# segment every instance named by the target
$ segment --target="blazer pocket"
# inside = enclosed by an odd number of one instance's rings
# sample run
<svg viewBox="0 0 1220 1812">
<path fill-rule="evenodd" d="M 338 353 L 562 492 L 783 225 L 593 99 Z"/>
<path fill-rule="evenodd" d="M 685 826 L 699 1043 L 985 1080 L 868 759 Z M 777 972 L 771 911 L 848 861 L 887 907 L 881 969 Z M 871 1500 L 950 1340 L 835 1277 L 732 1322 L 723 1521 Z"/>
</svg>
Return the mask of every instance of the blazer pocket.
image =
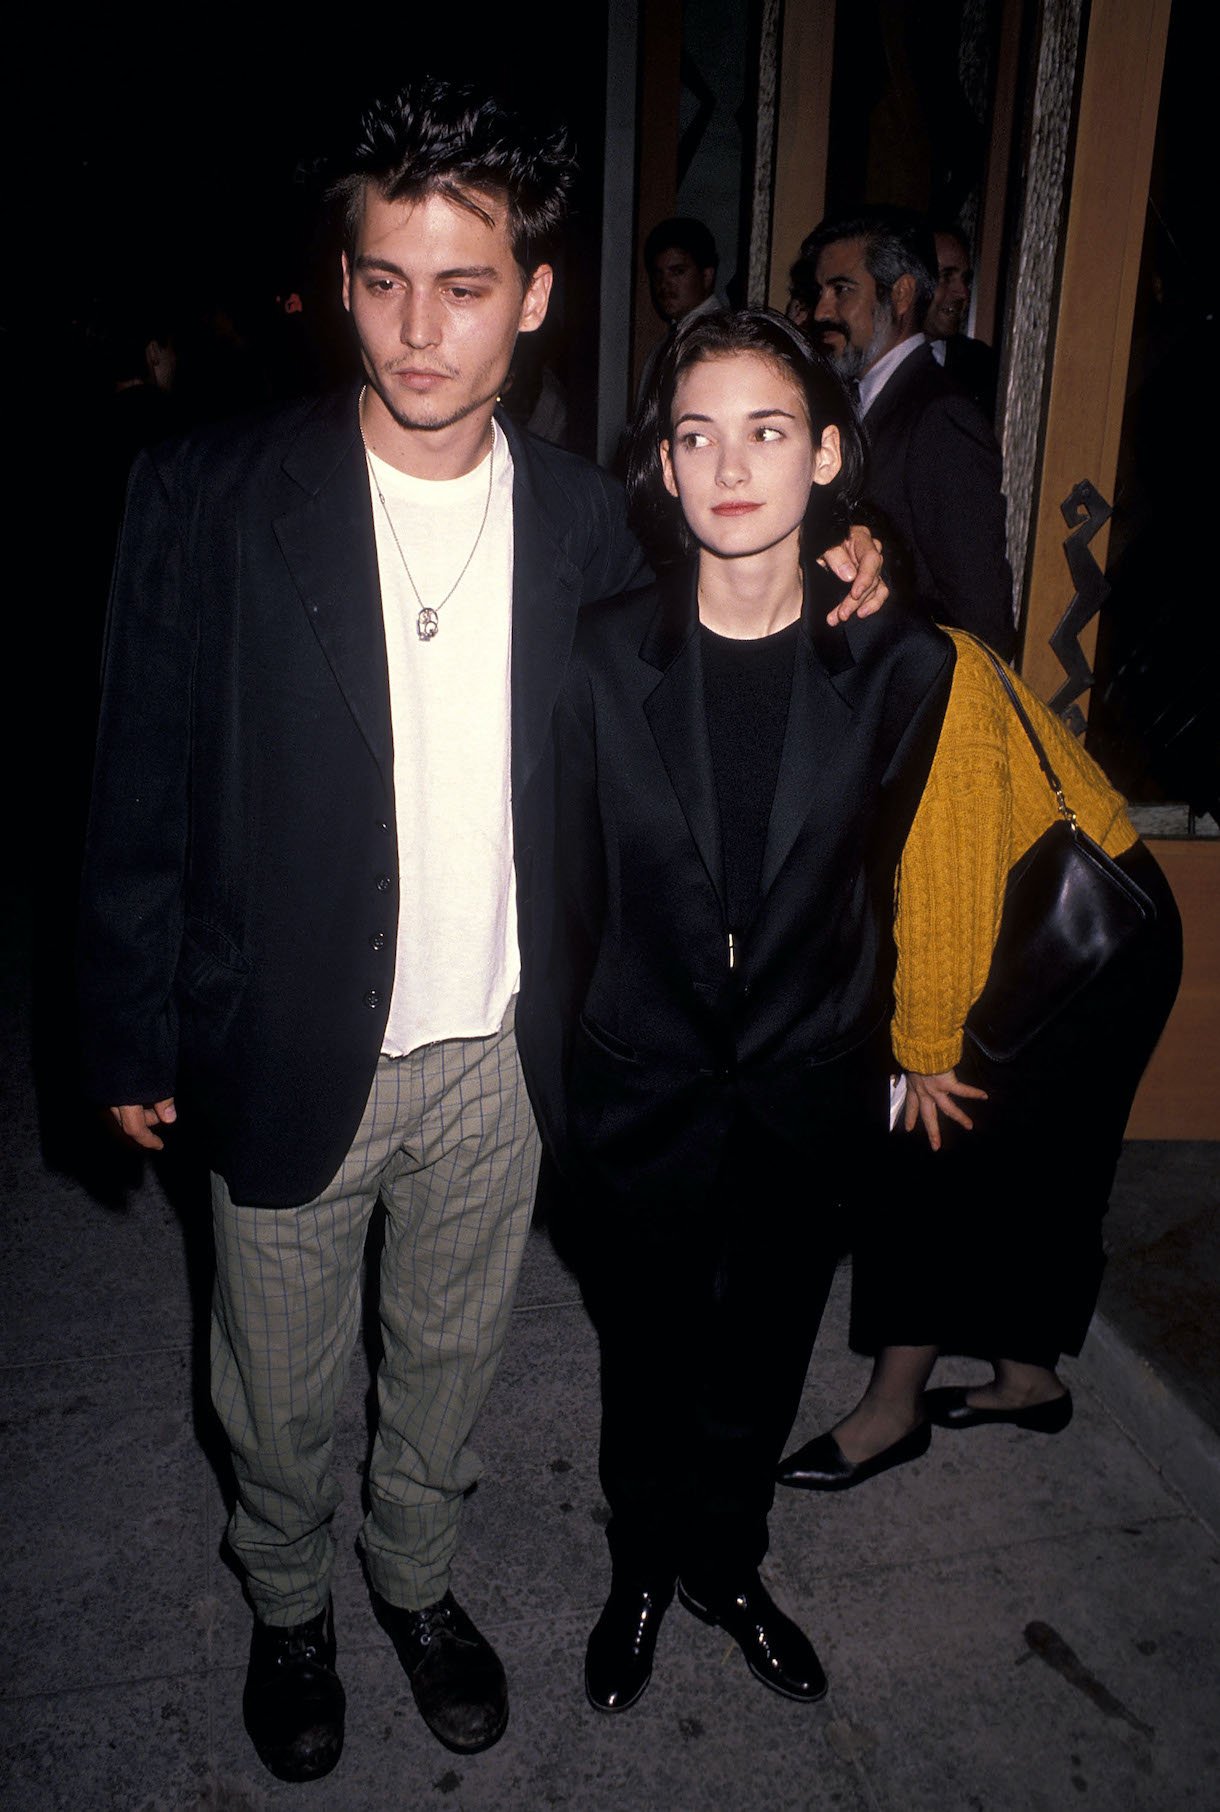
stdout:
<svg viewBox="0 0 1220 1812">
<path fill-rule="evenodd" d="M 198 1057 L 215 1051 L 227 1035 L 242 1000 L 251 972 L 250 962 L 222 929 L 200 919 L 188 918 L 185 925 L 177 977 L 177 985 L 184 1041 Z"/>
<path fill-rule="evenodd" d="M 587 1040 L 602 1053 L 620 1063 L 639 1064 L 640 1058 L 635 1049 L 602 1027 L 582 1012 L 579 1017 L 580 1028 Z"/>
<path fill-rule="evenodd" d="M 207 920 L 188 916 L 184 926 L 180 973 L 183 979 L 203 976 L 217 968 L 223 972 L 245 976 L 250 972 L 250 961 L 227 933 Z"/>
<path fill-rule="evenodd" d="M 888 1026 L 890 1015 L 888 1009 L 862 1029 L 857 1027 L 802 1058 L 802 1068 L 813 1069 L 829 1066 L 858 1051 L 879 1035 L 882 1028 Z"/>
</svg>

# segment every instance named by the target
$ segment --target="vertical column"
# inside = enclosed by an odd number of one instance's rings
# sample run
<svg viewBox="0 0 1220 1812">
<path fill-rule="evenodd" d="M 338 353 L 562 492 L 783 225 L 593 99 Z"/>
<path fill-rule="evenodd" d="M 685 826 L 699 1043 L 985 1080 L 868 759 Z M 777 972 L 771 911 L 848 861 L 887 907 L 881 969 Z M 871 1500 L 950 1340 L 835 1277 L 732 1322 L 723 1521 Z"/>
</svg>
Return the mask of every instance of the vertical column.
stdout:
<svg viewBox="0 0 1220 1812">
<path fill-rule="evenodd" d="M 631 372 L 631 398 L 635 393 L 647 353 L 660 336 L 661 327 L 654 312 L 642 266 L 643 243 L 653 224 L 674 214 L 676 208 L 682 23 L 682 0 L 649 0 L 641 9 L 637 199 L 634 237 Z"/>
<path fill-rule="evenodd" d="M 755 98 L 753 153 L 751 163 L 750 225 L 748 255 L 743 261 L 746 274 L 746 300 L 750 306 L 766 305 L 770 275 L 772 210 L 774 194 L 774 166 L 781 49 L 781 0 L 761 0 L 757 61 L 757 84 Z"/>
<path fill-rule="evenodd" d="M 597 458 L 602 465 L 610 465 L 630 407 L 629 380 L 630 376 L 635 259 L 635 201 L 639 0 L 609 0 L 607 13 L 606 119 L 603 186 L 598 363 L 598 413 Z"/>
<path fill-rule="evenodd" d="M 1061 276 L 1054 319 L 1053 350 L 1044 420 L 1042 454 L 1028 541 L 1028 599 L 1023 672 L 1040 694 L 1052 695 L 1064 675 L 1046 641 L 1071 595 L 1062 546 L 1066 530 L 1059 505 L 1078 481 L 1087 478 L 1108 499 L 1113 500 L 1135 300 L 1171 0 L 1092 0 L 1084 55 Z M 1107 535 L 1103 528 L 1091 546 L 1096 560 L 1104 567 Z M 1009 373 L 1009 408 L 1014 402 L 1014 370 Z M 1095 625 L 1091 625 L 1085 652 L 1091 657 Z"/>
<path fill-rule="evenodd" d="M 996 347 L 1001 323 L 1002 299 L 999 292 L 1006 222 L 1006 195 L 1011 161 L 1020 61 L 1020 46 L 1025 0 L 1003 0 L 1003 7 L 986 166 L 978 228 L 975 236 L 971 334 Z"/>
<path fill-rule="evenodd" d="M 771 129 L 774 139 L 773 196 L 766 225 L 766 278 L 756 298 L 782 311 L 788 298 L 788 273 L 804 237 L 824 214 L 834 42 L 835 0 L 785 0 L 782 23 L 782 50 L 779 62 L 777 104 L 773 104 Z M 763 112 L 760 93 L 760 132 Z"/>
<path fill-rule="evenodd" d="M 1022 586 L 1031 534 L 1038 456 L 1044 413 L 1044 392 L 1052 330 L 1080 30 L 1081 0 L 1044 0 L 1034 79 L 1007 364 L 1002 441 L 1008 512 L 1009 557 L 1018 589 Z"/>
</svg>

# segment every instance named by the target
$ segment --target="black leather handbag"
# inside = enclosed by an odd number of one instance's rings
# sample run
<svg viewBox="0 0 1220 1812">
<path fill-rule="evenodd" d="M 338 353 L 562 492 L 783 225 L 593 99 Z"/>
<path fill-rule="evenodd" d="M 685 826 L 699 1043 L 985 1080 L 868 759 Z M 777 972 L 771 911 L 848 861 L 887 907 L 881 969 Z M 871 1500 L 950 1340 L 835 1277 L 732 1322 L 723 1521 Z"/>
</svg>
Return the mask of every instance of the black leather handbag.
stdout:
<svg viewBox="0 0 1220 1812">
<path fill-rule="evenodd" d="M 1011 869 L 988 979 L 964 1022 L 966 1035 L 988 1059 L 1002 1063 L 1013 1059 L 1157 917 L 1153 901 L 1112 858 L 1079 827 L 1056 774 L 1001 660 L 981 643 L 1009 697 L 1057 801 L 1060 817 Z"/>
</svg>

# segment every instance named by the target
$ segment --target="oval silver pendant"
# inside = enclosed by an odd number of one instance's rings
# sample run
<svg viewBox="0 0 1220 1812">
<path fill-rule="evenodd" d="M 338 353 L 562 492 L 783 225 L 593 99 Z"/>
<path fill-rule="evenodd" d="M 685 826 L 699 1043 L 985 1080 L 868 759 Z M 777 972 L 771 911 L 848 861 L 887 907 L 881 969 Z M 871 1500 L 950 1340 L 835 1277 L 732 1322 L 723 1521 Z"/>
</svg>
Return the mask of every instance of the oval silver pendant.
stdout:
<svg viewBox="0 0 1220 1812">
<path fill-rule="evenodd" d="M 426 642 L 431 640 L 436 636 L 439 625 L 437 611 L 431 607 L 424 606 L 420 610 L 417 619 L 417 635 L 420 640 Z"/>
</svg>

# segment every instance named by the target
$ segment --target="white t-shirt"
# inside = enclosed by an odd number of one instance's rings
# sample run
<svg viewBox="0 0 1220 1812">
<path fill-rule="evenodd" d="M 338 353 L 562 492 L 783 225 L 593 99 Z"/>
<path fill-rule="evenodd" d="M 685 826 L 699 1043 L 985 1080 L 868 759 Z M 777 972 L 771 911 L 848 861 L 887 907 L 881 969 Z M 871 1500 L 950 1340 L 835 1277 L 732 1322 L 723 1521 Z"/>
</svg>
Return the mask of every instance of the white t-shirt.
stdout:
<svg viewBox="0 0 1220 1812">
<path fill-rule="evenodd" d="M 440 1040 L 490 1035 L 498 1030 L 519 981 L 510 788 L 510 679 L 513 542 L 511 453 L 498 424 L 491 453 L 474 471 L 455 480 L 433 481 L 407 476 L 370 453 L 372 500 L 387 652 L 394 753 L 393 772 L 400 875 L 400 902 L 395 975 L 383 1052 L 396 1057 Z M 421 604 L 438 609 L 436 634 L 426 642 L 416 632 Z M 473 557 L 453 594 L 445 598 L 474 547 Z"/>
</svg>

